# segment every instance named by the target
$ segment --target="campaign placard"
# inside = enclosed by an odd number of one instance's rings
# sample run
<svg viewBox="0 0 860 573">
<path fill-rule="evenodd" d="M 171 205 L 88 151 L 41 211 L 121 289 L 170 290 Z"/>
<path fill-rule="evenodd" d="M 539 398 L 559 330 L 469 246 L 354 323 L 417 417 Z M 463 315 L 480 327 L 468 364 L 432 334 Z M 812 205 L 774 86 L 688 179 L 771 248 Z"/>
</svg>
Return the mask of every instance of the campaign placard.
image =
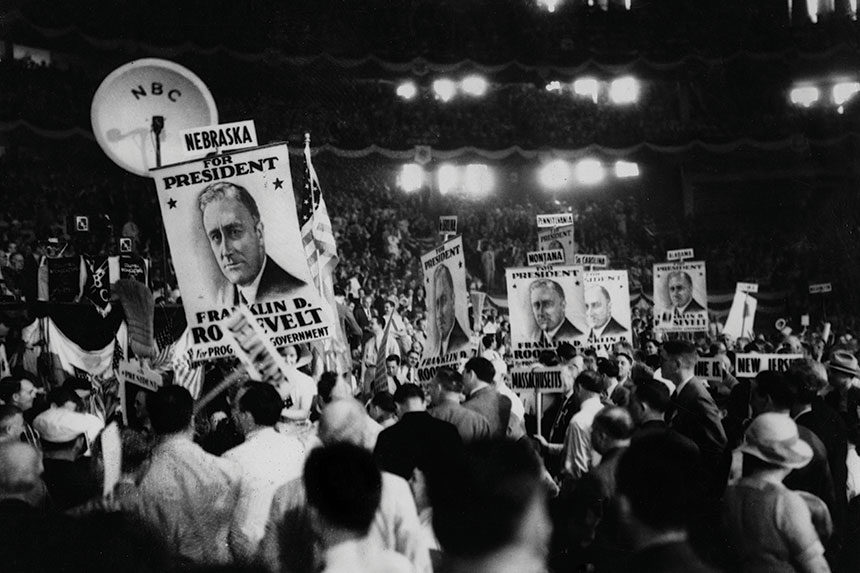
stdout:
<svg viewBox="0 0 860 573">
<path fill-rule="evenodd" d="M 694 258 L 694 250 L 691 248 L 684 248 L 686 249 L 669 250 L 666 257 L 667 261 L 677 261 Z"/>
<path fill-rule="evenodd" d="M 707 330 L 708 326 L 706 269 L 704 261 L 691 261 L 675 263 L 659 263 L 654 265 L 653 279 L 654 283 L 654 313 L 655 327 L 665 332 L 694 332 Z"/>
<path fill-rule="evenodd" d="M 438 234 L 443 235 L 455 235 L 457 232 L 458 220 L 458 216 L 440 216 L 438 224 Z"/>
<path fill-rule="evenodd" d="M 81 257 L 63 257 L 61 258 L 49 258 L 45 259 L 47 266 L 47 292 L 48 300 L 55 302 L 72 302 L 78 299 L 82 292 L 82 266 Z"/>
<path fill-rule="evenodd" d="M 723 378 L 723 366 L 722 359 L 718 357 L 699 357 L 695 369 L 695 376 L 696 376 L 709 382 L 721 382 Z"/>
<path fill-rule="evenodd" d="M 515 364 L 526 364 L 536 361 L 543 350 L 555 351 L 561 341 L 566 341 L 577 347 L 583 346 L 587 330 L 583 295 L 584 291 L 583 272 L 582 267 L 570 266 L 547 268 L 532 267 L 526 268 L 507 268 L 506 274 L 512 345 Z"/>
<path fill-rule="evenodd" d="M 584 276 L 584 298 L 586 322 L 588 329 L 585 340 L 586 346 L 611 354 L 613 344 L 624 340 L 632 345 L 631 316 L 628 275 L 627 270 L 585 271 Z"/>
<path fill-rule="evenodd" d="M 134 428 L 140 428 L 146 423 L 148 416 L 146 405 L 148 395 L 157 391 L 162 384 L 161 374 L 152 370 L 148 366 L 136 359 L 121 360 L 116 371 L 117 380 L 119 384 L 121 411 L 125 424 Z"/>
<path fill-rule="evenodd" d="M 832 292 L 832 283 L 820 283 L 816 284 L 809 284 L 809 294 L 819 294 Z"/>
<path fill-rule="evenodd" d="M 736 340 L 743 337 L 752 338 L 753 336 L 757 305 L 757 299 L 744 292 L 737 290 L 734 296 L 733 302 L 731 307 L 722 332 Z"/>
<path fill-rule="evenodd" d="M 530 266 L 544 266 L 563 265 L 565 261 L 564 251 L 558 249 L 553 250 L 539 251 L 532 251 L 527 253 L 527 264 Z"/>
<path fill-rule="evenodd" d="M 574 264 L 573 259 L 575 251 L 574 232 L 573 224 L 556 227 L 543 228 L 538 230 L 538 249 L 542 251 L 548 251 L 560 249 L 564 252 L 564 260 L 562 264 Z"/>
<path fill-rule="evenodd" d="M 543 393 L 559 393 L 563 392 L 563 387 L 561 378 L 562 366 L 549 367 L 541 366 L 534 367 L 528 366 L 524 367 L 520 367 L 516 367 L 511 370 L 510 385 L 511 389 L 518 393 L 537 389 Z"/>
<path fill-rule="evenodd" d="M 605 255 L 583 254 L 575 254 L 573 260 L 573 264 L 576 265 L 589 266 L 593 268 L 604 268 L 608 267 L 608 257 Z"/>
<path fill-rule="evenodd" d="M 781 372 L 786 372 L 794 363 L 803 359 L 803 355 L 799 354 L 765 354 L 749 353 L 747 354 L 737 354 L 735 358 L 735 371 L 734 375 L 739 378 L 751 378 L 766 370 Z"/>
<path fill-rule="evenodd" d="M 192 364 L 234 355 L 233 347 L 225 337 L 221 323 L 239 303 L 248 306 L 277 348 L 326 338 L 332 335 L 332 327 L 311 279 L 298 220 L 286 144 L 275 144 L 178 164 L 152 170 L 173 261 L 192 338 Z"/>
<path fill-rule="evenodd" d="M 199 157 L 203 154 L 249 148 L 258 146 L 254 120 L 247 120 L 238 122 L 186 129 L 180 131 L 180 137 L 183 143 L 182 150 L 187 157 Z"/>
<path fill-rule="evenodd" d="M 759 286 L 757 283 L 738 282 L 736 286 L 736 291 L 739 292 L 751 294 L 757 294 Z"/>
<path fill-rule="evenodd" d="M 466 286 L 466 273 L 462 237 L 458 236 L 422 256 L 421 263 L 424 274 L 424 284 L 426 292 L 428 325 L 427 338 L 419 371 L 419 380 L 424 381 L 431 379 L 438 368 L 445 366 L 457 368 L 461 359 L 470 358 L 474 350 L 468 312 L 469 296 Z"/>
<path fill-rule="evenodd" d="M 565 225 L 573 225 L 574 222 L 572 213 L 561 213 L 557 214 L 540 214 L 536 216 L 537 228 L 558 227 Z"/>
</svg>

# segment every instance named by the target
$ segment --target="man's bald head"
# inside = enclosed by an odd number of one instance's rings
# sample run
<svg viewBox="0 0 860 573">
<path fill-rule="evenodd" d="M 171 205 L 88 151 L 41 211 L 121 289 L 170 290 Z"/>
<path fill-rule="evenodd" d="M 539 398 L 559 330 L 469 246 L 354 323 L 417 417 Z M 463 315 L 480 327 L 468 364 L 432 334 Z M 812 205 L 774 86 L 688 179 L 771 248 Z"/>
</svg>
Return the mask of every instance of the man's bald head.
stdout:
<svg viewBox="0 0 860 573">
<path fill-rule="evenodd" d="M 346 442 L 366 448 L 372 449 L 374 444 L 368 444 L 367 434 L 369 417 L 360 403 L 352 398 L 348 399 L 335 399 L 322 410 L 318 430 L 318 437 L 324 445 L 340 442 Z"/>
<path fill-rule="evenodd" d="M 43 471 L 43 467 L 40 454 L 30 445 L 22 442 L 12 441 L 0 443 L 0 499 L 21 499 L 32 504 L 38 503 L 44 491 L 42 487 L 41 475 Z"/>
</svg>

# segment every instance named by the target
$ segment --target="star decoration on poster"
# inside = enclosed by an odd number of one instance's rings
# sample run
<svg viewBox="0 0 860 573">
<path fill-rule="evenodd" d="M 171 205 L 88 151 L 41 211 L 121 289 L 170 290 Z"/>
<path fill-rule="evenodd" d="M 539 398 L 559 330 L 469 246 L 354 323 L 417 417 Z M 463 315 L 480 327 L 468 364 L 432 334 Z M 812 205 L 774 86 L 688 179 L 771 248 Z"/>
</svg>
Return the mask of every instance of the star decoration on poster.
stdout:
<svg viewBox="0 0 860 573">
<path fill-rule="evenodd" d="M 171 198 L 167 201 L 169 208 L 169 209 L 173 209 L 176 208 L 177 204 L 177 202 L 175 199 Z"/>
<path fill-rule="evenodd" d="M 275 189 L 282 189 L 283 187 L 283 180 L 276 178 L 274 181 L 274 185 Z"/>
</svg>

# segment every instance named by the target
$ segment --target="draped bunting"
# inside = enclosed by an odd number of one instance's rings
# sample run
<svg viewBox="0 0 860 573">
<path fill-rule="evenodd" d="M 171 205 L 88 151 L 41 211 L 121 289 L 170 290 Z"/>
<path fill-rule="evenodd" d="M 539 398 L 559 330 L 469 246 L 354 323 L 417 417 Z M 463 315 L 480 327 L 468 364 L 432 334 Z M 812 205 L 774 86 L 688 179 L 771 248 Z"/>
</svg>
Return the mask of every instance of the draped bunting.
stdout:
<svg viewBox="0 0 860 573">
<path fill-rule="evenodd" d="M 104 347 L 86 350 L 65 335 L 51 318 L 43 317 L 35 321 L 22 330 L 22 339 L 30 346 L 34 346 L 44 341 L 48 352 L 56 357 L 55 366 L 59 367 L 68 375 L 74 375 L 80 372 L 84 372 L 95 377 L 110 377 L 113 373 L 113 360 L 117 345 L 124 349 L 127 343 L 127 331 L 124 322 L 120 323 L 113 340 Z"/>
<path fill-rule="evenodd" d="M 466 157 L 476 157 L 497 161 L 513 157 L 532 159 L 550 156 L 554 158 L 573 159 L 597 154 L 602 156 L 623 158 L 645 151 L 661 154 L 680 154 L 695 151 L 703 151 L 716 154 L 734 153 L 740 149 L 770 152 L 796 148 L 798 141 L 796 135 L 774 140 L 759 140 L 751 138 L 737 138 L 724 142 L 708 142 L 698 139 L 675 145 L 659 144 L 645 141 L 628 147 L 612 147 L 595 144 L 571 149 L 528 149 L 517 146 L 511 146 L 504 149 L 490 150 L 470 146 L 453 149 L 432 149 L 429 154 L 436 160 L 444 161 Z M 339 158 L 356 159 L 376 155 L 395 160 L 412 161 L 416 159 L 416 147 L 398 150 L 372 145 L 359 149 L 344 149 L 329 144 L 325 144 L 312 149 L 311 154 L 331 154 Z M 91 131 L 79 127 L 61 130 L 52 130 L 38 127 L 25 120 L 0 122 L 0 135 L 22 129 L 44 138 L 58 140 L 79 137 L 94 141 Z M 826 138 L 803 138 L 810 146 L 825 147 L 841 146 L 848 142 L 855 144 L 860 132 L 847 132 L 840 135 Z M 290 154 L 296 156 L 303 155 L 302 149 L 290 147 Z M 427 146 L 419 146 L 422 153 L 426 153 Z"/>
<path fill-rule="evenodd" d="M 75 25 L 53 28 L 33 23 L 19 10 L 12 10 L 6 16 L 6 23 L 24 26 L 48 40 L 79 41 L 94 49 L 107 52 L 145 53 L 151 57 L 174 58 L 188 54 L 207 57 L 223 55 L 245 63 L 264 62 L 268 64 L 301 68 L 323 65 L 343 69 L 355 69 L 369 66 L 394 74 L 409 74 L 419 76 L 467 71 L 491 74 L 514 72 L 539 75 L 545 77 L 556 75 L 567 77 L 587 72 L 602 72 L 615 75 L 636 71 L 667 72 L 698 66 L 721 66 L 743 59 L 772 64 L 794 61 L 800 59 L 810 62 L 827 63 L 843 53 L 856 54 L 856 48 L 845 42 L 820 51 L 799 52 L 793 48 L 762 52 L 740 50 L 725 54 L 705 55 L 693 54 L 673 59 L 661 60 L 645 57 L 630 58 L 620 63 L 609 60 L 618 56 L 607 54 L 598 58 L 589 58 L 572 65 L 534 65 L 512 60 L 500 63 L 489 64 L 467 59 L 451 63 L 433 62 L 421 57 L 403 62 L 388 61 L 372 55 L 355 58 L 338 57 L 325 53 L 308 56 L 287 55 L 274 48 L 252 53 L 232 49 L 225 46 L 205 47 L 189 41 L 170 46 L 157 45 L 125 38 L 98 38 L 84 32 Z M 819 10 L 810 10 L 810 16 Z"/>
</svg>

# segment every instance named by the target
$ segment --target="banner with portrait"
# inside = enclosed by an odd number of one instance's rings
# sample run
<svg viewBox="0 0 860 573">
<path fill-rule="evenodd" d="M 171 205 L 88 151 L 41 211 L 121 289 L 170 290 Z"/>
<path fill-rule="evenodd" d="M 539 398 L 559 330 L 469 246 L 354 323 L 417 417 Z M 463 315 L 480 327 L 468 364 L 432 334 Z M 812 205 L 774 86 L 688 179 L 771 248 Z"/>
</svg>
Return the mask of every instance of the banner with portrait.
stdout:
<svg viewBox="0 0 860 573">
<path fill-rule="evenodd" d="M 173 261 L 192 338 L 192 360 L 194 364 L 233 355 L 233 347 L 225 336 L 221 323 L 239 304 L 247 305 L 268 333 L 275 348 L 327 338 L 332 335 L 332 326 L 326 317 L 318 291 L 313 286 L 303 245 L 291 180 L 288 149 L 285 144 L 275 144 L 168 166 L 152 170 Z"/>
<path fill-rule="evenodd" d="M 573 224 L 556 227 L 544 228 L 538 229 L 538 249 L 542 251 L 548 251 L 557 249 L 561 249 L 564 253 L 565 258 L 564 263 L 572 266 L 575 252 L 574 233 L 574 228 Z"/>
<path fill-rule="evenodd" d="M 460 361 L 472 357 L 474 348 L 469 318 L 469 296 L 466 286 L 466 273 L 462 240 L 462 236 L 457 236 L 421 257 L 421 263 L 424 275 L 424 285 L 427 295 L 427 338 L 419 371 L 419 377 L 422 381 L 431 379 L 436 370 L 442 366 L 457 367 Z"/>
<path fill-rule="evenodd" d="M 601 355 L 601 351 L 610 354 L 615 343 L 625 341 L 632 344 L 631 317 L 628 275 L 627 270 L 603 270 L 599 271 L 586 271 L 584 279 L 584 298 L 587 327 L 586 346 L 593 348 Z"/>
<path fill-rule="evenodd" d="M 708 330 L 707 291 L 706 270 L 704 261 L 689 261 L 691 262 L 656 263 L 653 269 L 654 291 L 653 295 L 655 328 L 667 332 L 693 332 Z"/>
<path fill-rule="evenodd" d="M 536 361 L 543 350 L 555 351 L 562 340 L 582 348 L 588 331 L 585 320 L 583 269 L 577 266 L 507 268 L 506 274 L 511 334 L 511 343 L 515 364 L 526 364 Z"/>
</svg>

